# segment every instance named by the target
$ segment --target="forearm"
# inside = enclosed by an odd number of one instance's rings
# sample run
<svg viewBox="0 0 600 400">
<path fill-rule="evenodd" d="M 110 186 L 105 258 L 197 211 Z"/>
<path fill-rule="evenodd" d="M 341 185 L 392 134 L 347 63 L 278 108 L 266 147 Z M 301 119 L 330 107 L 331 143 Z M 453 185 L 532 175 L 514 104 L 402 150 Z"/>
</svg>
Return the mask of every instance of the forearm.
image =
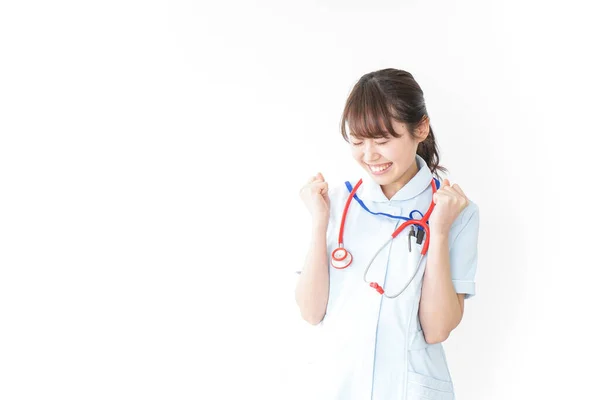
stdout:
<svg viewBox="0 0 600 400">
<path fill-rule="evenodd" d="M 432 233 L 429 246 L 426 269 L 424 274 L 421 298 L 419 310 L 419 317 L 426 341 L 431 344 L 444 341 L 453 329 L 459 324 L 462 317 L 461 305 L 459 301 L 452 282 L 450 272 L 449 240 L 447 234 Z"/>
<path fill-rule="evenodd" d="M 303 319 L 314 325 L 318 324 L 324 317 L 327 305 L 329 293 L 329 279 L 328 258 L 326 241 L 327 221 L 323 223 L 317 223 L 313 224 L 311 243 L 305 260 L 305 264 L 302 272 L 298 280 L 295 293 L 296 302 L 300 310 Z"/>
</svg>

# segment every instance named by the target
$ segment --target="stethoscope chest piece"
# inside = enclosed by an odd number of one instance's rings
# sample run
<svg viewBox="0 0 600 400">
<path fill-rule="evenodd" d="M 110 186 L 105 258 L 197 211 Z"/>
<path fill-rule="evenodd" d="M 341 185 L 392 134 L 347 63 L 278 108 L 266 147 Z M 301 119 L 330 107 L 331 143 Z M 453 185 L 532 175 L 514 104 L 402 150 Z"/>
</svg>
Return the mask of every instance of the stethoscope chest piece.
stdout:
<svg viewBox="0 0 600 400">
<path fill-rule="evenodd" d="M 343 269 L 348 267 L 352 262 L 352 254 L 342 247 L 338 247 L 332 252 L 331 259 L 331 263 L 334 268 L 339 269 Z"/>
</svg>

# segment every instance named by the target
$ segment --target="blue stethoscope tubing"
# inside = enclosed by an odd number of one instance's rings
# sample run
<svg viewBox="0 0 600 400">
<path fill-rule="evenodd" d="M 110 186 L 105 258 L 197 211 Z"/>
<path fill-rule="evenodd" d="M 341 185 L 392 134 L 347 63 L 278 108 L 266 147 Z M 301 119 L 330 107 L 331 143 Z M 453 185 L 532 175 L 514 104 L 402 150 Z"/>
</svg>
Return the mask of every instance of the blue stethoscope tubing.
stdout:
<svg viewBox="0 0 600 400">
<path fill-rule="evenodd" d="M 423 219 L 423 214 L 418 210 L 413 210 L 409 213 L 409 217 L 398 216 L 380 212 L 372 212 L 356 194 L 356 191 L 352 196 L 359 204 L 366 211 L 373 215 L 380 215 L 395 219 L 406 220 L 404 221 L 412 220 L 417 218 L 413 216 L 413 213 L 417 213 L 420 214 L 420 219 Z M 352 194 L 353 188 L 350 182 L 346 180 L 345 184 L 349 192 Z M 433 179 L 436 185 L 436 189 L 439 189 L 440 183 L 438 179 L 434 178 Z"/>
</svg>

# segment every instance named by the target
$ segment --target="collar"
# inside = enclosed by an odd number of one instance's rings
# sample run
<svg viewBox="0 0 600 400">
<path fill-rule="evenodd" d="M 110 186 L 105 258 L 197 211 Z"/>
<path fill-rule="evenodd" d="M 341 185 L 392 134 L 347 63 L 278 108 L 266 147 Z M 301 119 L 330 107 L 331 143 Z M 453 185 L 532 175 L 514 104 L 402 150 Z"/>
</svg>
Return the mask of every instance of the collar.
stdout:
<svg viewBox="0 0 600 400">
<path fill-rule="evenodd" d="M 401 201 L 410 199 L 416 197 L 429 187 L 433 178 L 433 176 L 429 168 L 422 157 L 416 154 L 416 159 L 418 170 L 417 174 L 395 194 L 389 201 L 384 194 L 379 184 L 373 180 L 369 174 L 365 171 L 362 175 L 363 182 L 362 187 L 359 191 L 361 199 L 377 202 Z"/>
</svg>

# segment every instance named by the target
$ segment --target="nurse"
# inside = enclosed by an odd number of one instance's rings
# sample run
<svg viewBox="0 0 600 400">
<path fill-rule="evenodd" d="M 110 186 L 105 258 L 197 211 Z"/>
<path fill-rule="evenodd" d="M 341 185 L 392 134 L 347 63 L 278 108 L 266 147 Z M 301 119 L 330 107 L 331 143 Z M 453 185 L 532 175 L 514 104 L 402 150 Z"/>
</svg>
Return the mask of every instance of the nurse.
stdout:
<svg viewBox="0 0 600 400">
<path fill-rule="evenodd" d="M 421 88 L 409 72 L 395 69 L 383 69 L 362 76 L 349 95 L 343 112 L 341 134 L 348 143 L 352 156 L 364 171 L 362 178 L 330 186 L 321 172 L 311 177 L 301 190 L 300 195 L 312 218 L 312 234 L 307 255 L 297 283 L 295 298 L 302 318 L 318 328 L 318 356 L 311 368 L 308 381 L 302 382 L 311 389 L 310 398 L 333 400 L 378 400 L 455 399 L 452 380 L 442 344 L 459 324 L 464 312 L 464 300 L 475 295 L 479 214 L 477 205 L 469 200 L 460 186 L 440 177 L 439 153 Z M 407 227 L 382 249 L 395 230 L 407 220 L 425 218 L 432 202 L 434 207 L 428 219 L 429 241 L 419 226 Z M 348 251 L 351 257 L 333 259 L 331 254 L 341 247 Z M 345 210 L 349 196 L 359 182 L 359 187 Z M 370 282 L 379 284 L 386 295 L 373 288 Z M 429 248 L 421 259 L 421 252 L 427 243 Z"/>
</svg>

